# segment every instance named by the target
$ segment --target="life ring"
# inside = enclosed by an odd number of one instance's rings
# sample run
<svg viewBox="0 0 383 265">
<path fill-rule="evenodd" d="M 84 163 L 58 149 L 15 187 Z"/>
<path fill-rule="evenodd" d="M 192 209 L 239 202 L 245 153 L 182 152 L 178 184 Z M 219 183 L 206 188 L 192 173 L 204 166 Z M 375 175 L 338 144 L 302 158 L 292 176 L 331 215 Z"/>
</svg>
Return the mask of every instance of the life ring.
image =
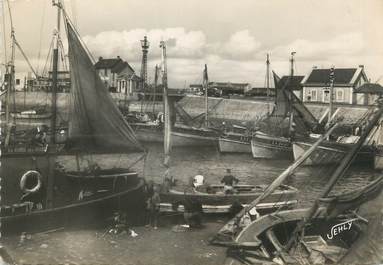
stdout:
<svg viewBox="0 0 383 265">
<path fill-rule="evenodd" d="M 42 178 L 41 174 L 37 171 L 33 170 L 30 170 L 23 174 L 23 175 L 21 178 L 20 183 L 20 187 L 23 192 L 30 193 L 34 193 L 38 191 L 41 188 L 42 184 Z M 37 183 L 34 187 L 29 189 L 29 188 L 26 187 L 26 183 L 28 178 L 33 177 L 34 175 L 37 179 Z"/>
</svg>

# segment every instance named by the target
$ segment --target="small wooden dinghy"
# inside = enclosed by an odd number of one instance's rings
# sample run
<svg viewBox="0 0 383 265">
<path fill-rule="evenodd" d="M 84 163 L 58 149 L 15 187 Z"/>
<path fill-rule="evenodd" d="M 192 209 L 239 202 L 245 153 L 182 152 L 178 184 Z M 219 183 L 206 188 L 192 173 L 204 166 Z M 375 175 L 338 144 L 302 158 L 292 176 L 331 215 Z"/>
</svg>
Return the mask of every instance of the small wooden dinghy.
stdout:
<svg viewBox="0 0 383 265">
<path fill-rule="evenodd" d="M 188 187 L 184 189 L 172 187 L 167 191 L 161 193 L 161 199 L 160 210 L 163 212 L 183 212 L 184 210 L 183 202 L 186 200 L 194 200 L 202 203 L 203 213 L 228 213 L 233 206 L 245 206 L 262 194 L 267 186 L 265 185 L 234 185 L 234 193 L 230 194 L 224 194 L 224 185 L 209 185 L 205 187 L 195 189 Z M 257 206 L 257 210 L 266 211 L 270 211 L 274 209 L 285 208 L 289 208 L 297 202 L 296 197 L 297 193 L 297 189 L 287 185 L 281 185 L 278 189 L 273 192 L 270 196 Z"/>
<path fill-rule="evenodd" d="M 49 119 L 52 117 L 52 113 L 50 112 L 40 112 L 32 110 L 33 111 L 25 111 L 17 113 L 10 113 L 10 114 L 12 118 L 21 119 Z"/>
</svg>

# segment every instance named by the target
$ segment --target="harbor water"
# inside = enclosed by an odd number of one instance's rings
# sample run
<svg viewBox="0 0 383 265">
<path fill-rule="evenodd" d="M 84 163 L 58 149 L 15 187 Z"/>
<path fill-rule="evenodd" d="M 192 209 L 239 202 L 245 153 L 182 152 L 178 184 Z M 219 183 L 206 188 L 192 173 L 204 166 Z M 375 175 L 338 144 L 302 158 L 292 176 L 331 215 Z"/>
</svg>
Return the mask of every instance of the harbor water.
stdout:
<svg viewBox="0 0 383 265">
<path fill-rule="evenodd" d="M 2 243 L 18 264 L 168 264 L 222 264 L 225 257 L 225 249 L 208 245 L 208 239 L 216 233 L 223 225 L 226 219 L 222 216 L 215 218 L 208 217 L 205 221 L 205 225 L 202 229 L 178 233 L 173 230 L 173 225 L 160 221 L 160 226 L 158 230 L 142 227 L 131 227 L 138 236 L 134 237 L 128 234 L 114 236 L 106 233 L 106 228 L 93 228 L 78 230 L 69 227 L 65 227 L 55 232 L 31 235 L 30 239 L 20 240 L 20 235 L 1 239 Z M 212 184 L 220 181 L 227 168 L 231 169 L 233 174 L 243 183 L 254 184 L 269 184 L 285 169 L 290 165 L 293 161 L 279 160 L 255 160 L 248 154 L 220 154 L 217 147 L 196 147 L 194 148 L 173 148 L 171 156 L 171 175 L 178 180 L 178 185 L 188 185 L 189 178 L 197 174 L 203 174 L 207 182 Z M 319 172 L 317 167 L 308 167 L 289 178 L 285 183 L 299 189 L 298 198 L 298 204 L 303 207 L 308 206 L 316 197 L 330 178 L 329 174 L 312 174 Z M 162 164 L 163 158 L 163 146 L 159 144 L 147 145 L 148 151 L 144 166 L 143 160 L 133 166 L 147 180 L 152 180 L 156 183 L 162 183 L 165 170 Z M 380 173 L 364 167 L 354 166 L 336 186 L 333 192 L 338 193 L 355 189 L 367 184 Z M 93 155 L 91 159 L 98 163 L 100 167 L 113 166 L 126 166 L 139 157 L 138 155 Z M 67 168 L 76 167 L 74 158 L 62 156 L 58 158 L 61 164 Z M 87 163 L 87 161 L 80 159 L 80 163 Z"/>
</svg>

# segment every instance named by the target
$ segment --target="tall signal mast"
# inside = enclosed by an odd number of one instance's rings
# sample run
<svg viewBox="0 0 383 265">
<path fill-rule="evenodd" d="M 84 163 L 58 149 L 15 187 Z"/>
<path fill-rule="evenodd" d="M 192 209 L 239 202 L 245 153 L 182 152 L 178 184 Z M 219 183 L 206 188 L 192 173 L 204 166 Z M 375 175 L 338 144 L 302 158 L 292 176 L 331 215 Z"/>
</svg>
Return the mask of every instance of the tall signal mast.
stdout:
<svg viewBox="0 0 383 265">
<path fill-rule="evenodd" d="M 143 52 L 142 59 L 141 70 L 140 74 L 141 80 L 141 87 L 142 93 L 147 84 L 147 56 L 149 49 L 150 42 L 147 40 L 147 35 L 146 37 L 145 35 L 143 40 L 141 40 L 142 54 Z"/>
</svg>

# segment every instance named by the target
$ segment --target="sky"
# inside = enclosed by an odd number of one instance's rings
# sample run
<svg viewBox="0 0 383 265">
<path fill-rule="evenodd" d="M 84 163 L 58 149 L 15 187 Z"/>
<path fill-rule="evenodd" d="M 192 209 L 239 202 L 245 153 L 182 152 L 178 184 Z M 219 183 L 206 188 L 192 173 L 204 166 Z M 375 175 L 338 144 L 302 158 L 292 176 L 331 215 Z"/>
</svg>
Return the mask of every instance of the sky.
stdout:
<svg viewBox="0 0 383 265">
<path fill-rule="evenodd" d="M 206 0 L 63 0 L 65 8 L 95 59 L 99 57 L 110 58 L 119 56 L 130 63 L 139 76 L 142 56 L 140 42 L 146 34 L 150 42 L 148 58 L 149 79 L 153 80 L 155 64 L 160 64 L 160 54 L 159 41 L 167 41 L 168 69 L 169 86 L 183 88 L 191 83 L 201 83 L 204 64 L 208 65 L 209 77 L 210 81 L 246 82 L 256 86 L 264 86 L 266 74 L 265 54 L 270 53 L 271 68 L 279 75 L 289 74 L 289 58 L 292 51 L 296 52 L 294 69 L 296 74 L 307 75 L 314 65 L 320 68 L 335 67 L 357 67 L 363 64 L 370 81 L 383 83 L 383 18 L 383 0 L 377 0 Z M 57 11 L 52 5 L 52 0 L 9 0 L 16 37 L 35 69 L 41 72 L 45 63 L 56 22 Z M 1 0 L 4 9 L 7 55 L 9 60 L 9 16 L 5 0 Z M 21 54 L 16 52 L 16 72 L 28 72 L 28 67 Z M 65 32 L 61 31 L 62 40 L 66 42 Z M 4 63 L 4 49 L 1 49 L 1 59 Z M 0 24 L 3 32 L 3 18 Z"/>
</svg>

